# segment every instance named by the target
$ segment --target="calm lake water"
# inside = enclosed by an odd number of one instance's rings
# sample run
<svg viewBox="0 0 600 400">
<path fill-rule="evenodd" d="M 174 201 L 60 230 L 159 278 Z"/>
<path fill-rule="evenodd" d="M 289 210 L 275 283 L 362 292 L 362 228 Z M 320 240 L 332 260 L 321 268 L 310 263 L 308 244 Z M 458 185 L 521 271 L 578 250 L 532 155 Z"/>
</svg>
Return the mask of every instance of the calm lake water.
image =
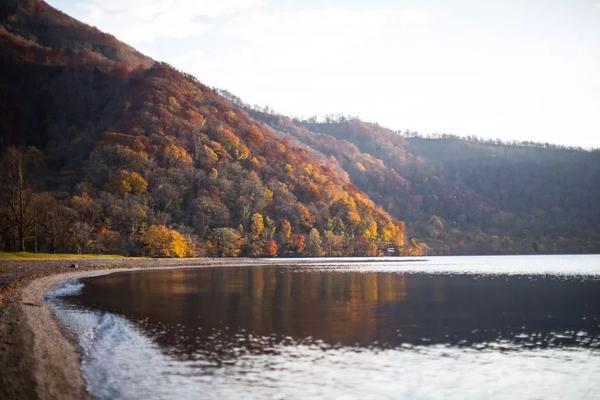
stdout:
<svg viewBox="0 0 600 400">
<path fill-rule="evenodd" d="M 303 399 L 309 398 L 394 399 L 600 399 L 600 255 L 579 256 L 434 257 L 425 261 L 390 259 L 379 261 L 355 259 L 306 260 L 306 265 L 279 265 L 200 268 L 122 272 L 68 282 L 55 289 L 48 297 L 62 322 L 76 333 L 83 351 L 82 370 L 91 393 L 102 399 L 126 398 Z"/>
</svg>

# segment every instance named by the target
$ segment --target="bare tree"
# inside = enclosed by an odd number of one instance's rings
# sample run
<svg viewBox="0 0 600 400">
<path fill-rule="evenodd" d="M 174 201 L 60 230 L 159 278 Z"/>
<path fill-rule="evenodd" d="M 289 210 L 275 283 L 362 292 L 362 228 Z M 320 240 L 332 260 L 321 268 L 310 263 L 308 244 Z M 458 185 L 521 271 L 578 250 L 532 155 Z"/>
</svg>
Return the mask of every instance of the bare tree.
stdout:
<svg viewBox="0 0 600 400">
<path fill-rule="evenodd" d="M 69 229 L 75 218 L 75 212 L 63 204 L 56 198 L 54 194 L 46 192 L 37 194 L 34 198 L 36 219 L 36 225 L 43 234 L 51 252 L 54 254 L 59 246 L 64 246 L 69 235 Z"/>
<path fill-rule="evenodd" d="M 20 251 L 26 251 L 25 243 L 27 236 L 31 233 L 35 226 L 36 221 L 33 209 L 33 192 L 29 183 L 26 178 L 27 169 L 36 165 L 40 158 L 40 154 L 38 150 L 32 147 L 24 149 L 11 146 L 3 152 L 0 162 L 0 206 L 2 209 L 2 213 L 10 230 L 16 234 L 17 246 Z"/>
</svg>

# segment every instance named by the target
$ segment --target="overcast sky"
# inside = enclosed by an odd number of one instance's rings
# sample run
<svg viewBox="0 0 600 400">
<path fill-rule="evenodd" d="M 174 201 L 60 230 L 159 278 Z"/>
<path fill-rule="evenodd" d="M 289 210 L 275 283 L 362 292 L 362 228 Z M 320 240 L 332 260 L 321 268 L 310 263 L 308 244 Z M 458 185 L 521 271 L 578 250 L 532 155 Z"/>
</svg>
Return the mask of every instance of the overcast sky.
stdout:
<svg viewBox="0 0 600 400">
<path fill-rule="evenodd" d="M 206 84 L 229 90 L 250 104 L 269 105 L 278 112 L 303 117 L 333 113 L 348 114 L 392 128 L 506 139 L 530 140 L 588 147 L 600 147 L 600 0 L 505 0 L 501 1 L 435 0 L 394 1 L 388 0 L 346 0 L 328 1 L 306 0 L 49 0 L 50 4 L 83 21 L 115 35 L 144 53 L 194 75 Z"/>
</svg>

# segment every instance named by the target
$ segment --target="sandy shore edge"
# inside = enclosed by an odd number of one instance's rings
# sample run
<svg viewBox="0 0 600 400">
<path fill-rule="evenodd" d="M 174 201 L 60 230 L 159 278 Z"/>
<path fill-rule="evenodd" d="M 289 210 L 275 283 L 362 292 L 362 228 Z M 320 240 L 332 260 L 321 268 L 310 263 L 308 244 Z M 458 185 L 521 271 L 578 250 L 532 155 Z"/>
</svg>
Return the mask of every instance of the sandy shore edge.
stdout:
<svg viewBox="0 0 600 400">
<path fill-rule="evenodd" d="M 82 399 L 91 398 L 86 391 L 86 385 L 82 376 L 80 366 L 81 357 L 80 350 L 75 337 L 67 328 L 62 326 L 48 304 L 44 299 L 45 294 L 57 285 L 67 280 L 81 278 L 87 276 L 120 271 L 124 269 L 108 269 L 101 270 L 58 274 L 35 280 L 25 287 L 21 292 L 19 307 L 24 319 L 23 329 L 29 333 L 31 342 L 30 353 L 34 361 L 33 368 L 31 372 L 36 383 L 36 394 L 39 399 Z"/>
<path fill-rule="evenodd" d="M 81 374 L 81 355 L 79 345 L 73 333 L 61 324 L 44 297 L 53 287 L 67 280 L 115 272 L 160 269 L 215 267 L 236 264 L 235 260 L 217 259 L 147 259 L 143 260 L 107 262 L 103 260 L 85 261 L 74 260 L 66 261 L 18 261 L 0 262 L 0 272 L 5 272 L 2 288 L 0 307 L 0 400 L 19 399 L 82 399 L 91 398 L 86 389 L 86 385 Z M 72 268 L 67 265 L 79 261 L 82 268 Z"/>
<path fill-rule="evenodd" d="M 12 393 L 0 390 L 1 398 L 74 399 L 92 399 L 86 388 L 86 384 L 81 373 L 81 353 L 77 338 L 67 327 L 63 326 L 50 306 L 45 300 L 45 295 L 58 285 L 66 281 L 86 277 L 126 271 L 139 271 L 163 269 L 194 268 L 202 268 L 223 266 L 228 264 L 221 261 L 205 262 L 194 265 L 175 265 L 99 268 L 82 271 L 64 272 L 34 279 L 12 296 L 12 301 L 3 311 L 14 326 L 9 338 L 12 349 L 14 365 L 8 365 L 5 359 L 0 365 L 14 368 L 14 371 L 6 371 L 4 378 L 11 378 L 8 383 L 16 390 Z"/>
</svg>

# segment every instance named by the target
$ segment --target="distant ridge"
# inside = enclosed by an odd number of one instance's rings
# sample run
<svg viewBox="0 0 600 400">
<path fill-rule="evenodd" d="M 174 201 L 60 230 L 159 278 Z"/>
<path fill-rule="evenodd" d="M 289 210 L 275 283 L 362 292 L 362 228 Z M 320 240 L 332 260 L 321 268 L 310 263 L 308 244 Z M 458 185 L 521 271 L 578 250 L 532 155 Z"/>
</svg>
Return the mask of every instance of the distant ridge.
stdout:
<svg viewBox="0 0 600 400">
<path fill-rule="evenodd" d="M 324 121 L 294 119 L 242 105 L 253 117 L 323 153 L 338 160 L 353 182 L 393 216 L 400 216 L 407 221 L 408 234 L 424 240 L 430 247 L 431 254 L 524 254 L 547 253 L 600 253 L 600 159 L 600 151 L 530 142 L 508 143 L 447 135 L 428 137 L 401 134 L 377 125 L 346 117 L 330 118 Z"/>
</svg>

